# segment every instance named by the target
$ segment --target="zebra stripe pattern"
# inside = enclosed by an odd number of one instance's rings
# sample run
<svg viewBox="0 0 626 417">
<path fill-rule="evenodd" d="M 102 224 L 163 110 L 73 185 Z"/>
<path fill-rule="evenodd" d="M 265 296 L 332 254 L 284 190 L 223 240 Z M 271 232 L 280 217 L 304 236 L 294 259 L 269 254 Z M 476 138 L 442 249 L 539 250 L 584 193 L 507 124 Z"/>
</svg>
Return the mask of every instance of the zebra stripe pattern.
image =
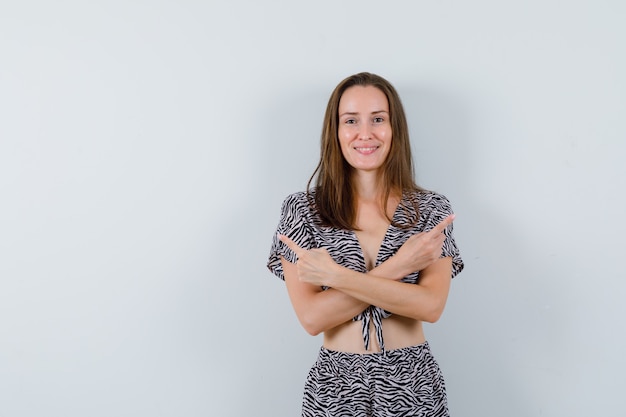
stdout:
<svg viewBox="0 0 626 417">
<path fill-rule="evenodd" d="M 310 193 L 310 197 L 304 192 L 295 193 L 287 197 L 283 203 L 277 233 L 288 236 L 304 249 L 325 248 L 333 259 L 339 264 L 359 272 L 367 272 L 364 257 L 356 235 L 353 231 L 322 226 L 320 218 L 313 203 L 315 192 L 314 188 Z M 413 225 L 407 229 L 390 225 L 380 247 L 376 261 L 377 266 L 392 256 L 411 235 L 431 229 L 452 212 L 448 199 L 440 194 L 427 191 L 404 193 L 393 217 L 394 225 Z M 391 313 L 375 306 L 371 306 L 352 319 L 362 321 L 362 334 L 365 348 L 369 350 L 370 338 L 370 323 L 374 326 L 378 344 L 384 351 L 384 342 L 382 332 L 382 319 L 390 317 Z M 293 263 L 297 262 L 297 257 L 275 234 L 267 266 L 275 275 L 284 280 L 280 256 Z M 452 257 L 452 278 L 462 271 L 464 265 L 453 236 L 453 224 L 444 231 L 446 238 L 444 242 L 441 257 Z M 416 283 L 419 279 L 419 271 L 404 277 L 403 282 Z M 415 206 L 419 208 L 419 213 L 415 211 Z"/>
<path fill-rule="evenodd" d="M 428 342 L 419 345 L 380 353 L 360 354 L 330 351 L 322 347 L 317 360 L 311 369 L 306 380 L 302 412 L 302 417 L 396 417 L 401 416 L 424 417 L 449 417 L 444 381 L 439 367 L 431 353 Z"/>
</svg>

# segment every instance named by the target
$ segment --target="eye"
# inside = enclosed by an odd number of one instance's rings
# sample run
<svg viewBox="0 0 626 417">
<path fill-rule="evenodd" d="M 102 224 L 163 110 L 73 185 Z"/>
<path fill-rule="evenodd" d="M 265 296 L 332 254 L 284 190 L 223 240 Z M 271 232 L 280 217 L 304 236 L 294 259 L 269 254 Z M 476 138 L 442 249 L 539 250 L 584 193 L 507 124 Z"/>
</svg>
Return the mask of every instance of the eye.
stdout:
<svg viewBox="0 0 626 417">
<path fill-rule="evenodd" d="M 385 119 L 381 116 L 376 116 L 375 118 L 374 116 L 373 122 L 376 123 L 383 123 Z"/>
<path fill-rule="evenodd" d="M 355 124 L 356 122 L 357 121 L 353 118 L 347 118 L 349 119 L 345 119 L 344 122 L 346 124 Z"/>
</svg>

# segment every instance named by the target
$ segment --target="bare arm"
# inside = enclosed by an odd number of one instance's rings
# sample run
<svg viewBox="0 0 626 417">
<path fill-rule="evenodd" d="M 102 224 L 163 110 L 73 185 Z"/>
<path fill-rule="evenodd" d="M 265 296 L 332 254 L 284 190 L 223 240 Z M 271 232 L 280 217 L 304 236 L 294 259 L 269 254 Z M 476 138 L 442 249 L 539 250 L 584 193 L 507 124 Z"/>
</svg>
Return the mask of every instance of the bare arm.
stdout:
<svg viewBox="0 0 626 417">
<path fill-rule="evenodd" d="M 360 313 L 371 304 L 353 297 L 344 292 L 331 288 L 324 291 L 321 286 L 302 281 L 299 278 L 297 265 L 292 263 L 281 257 L 282 267 L 289 296 L 299 321 L 308 333 L 315 335 L 344 323 Z M 383 280 L 399 280 L 403 277 L 402 272 L 403 268 L 399 264 L 399 259 L 392 257 L 364 275 L 374 276 Z"/>
<path fill-rule="evenodd" d="M 316 335 L 328 329 L 332 328 L 349 320 L 367 308 L 369 304 L 354 298 L 345 293 L 331 288 L 324 291 L 321 286 L 301 281 L 298 274 L 297 265 L 292 263 L 281 257 L 286 286 L 292 305 L 299 320 L 304 329 L 311 335 Z"/>
<path fill-rule="evenodd" d="M 370 305 L 376 305 L 394 313 L 423 320 L 428 320 L 440 315 L 447 297 L 447 288 L 444 292 L 431 289 L 434 275 L 442 266 L 435 268 L 435 264 L 445 266 L 446 262 L 439 259 L 444 238 L 443 231 L 453 220 L 452 216 L 447 218 L 429 232 L 421 233 L 410 238 L 395 255 L 365 274 L 356 272 L 336 264 L 325 251 L 320 249 L 304 250 L 284 235 L 281 240 L 297 253 L 301 261 L 296 265 L 281 257 L 282 266 L 289 295 L 298 319 L 307 332 L 314 335 L 350 320 Z M 420 284 L 429 291 L 414 290 L 415 284 L 408 284 L 397 282 L 405 276 L 417 270 L 421 271 Z M 424 307 L 419 311 L 414 311 L 416 304 Z M 332 287 L 324 292 L 321 287 L 325 285 Z M 335 284 L 329 286 L 328 281 L 332 279 Z M 344 281 L 335 280 L 343 277 L 348 279 Z M 313 267 L 314 272 L 310 269 L 312 264 L 318 264 Z M 452 262 L 447 261 L 449 270 Z M 451 275 L 448 269 L 448 282 Z M 385 282 L 393 285 L 388 287 Z"/>
<path fill-rule="evenodd" d="M 364 302 L 380 307 L 395 314 L 423 321 L 434 322 L 438 320 L 444 309 L 449 291 L 452 267 L 452 258 L 446 257 L 438 260 L 421 271 L 419 283 L 415 284 L 393 281 L 366 274 L 360 274 L 346 268 L 328 277 L 328 281 L 326 285 L 330 285 L 337 290 Z"/>
</svg>

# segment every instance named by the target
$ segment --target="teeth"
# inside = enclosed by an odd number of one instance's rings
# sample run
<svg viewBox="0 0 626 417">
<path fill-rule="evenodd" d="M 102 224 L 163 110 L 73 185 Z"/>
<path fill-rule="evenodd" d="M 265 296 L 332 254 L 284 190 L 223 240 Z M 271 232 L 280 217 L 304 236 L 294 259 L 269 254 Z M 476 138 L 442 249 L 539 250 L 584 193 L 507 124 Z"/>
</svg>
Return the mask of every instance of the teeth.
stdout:
<svg viewBox="0 0 626 417">
<path fill-rule="evenodd" d="M 360 148 L 358 147 L 354 149 L 357 149 L 355 150 L 362 151 L 371 151 L 376 149 L 376 147 L 370 147 L 366 148 L 362 147 Z"/>
</svg>

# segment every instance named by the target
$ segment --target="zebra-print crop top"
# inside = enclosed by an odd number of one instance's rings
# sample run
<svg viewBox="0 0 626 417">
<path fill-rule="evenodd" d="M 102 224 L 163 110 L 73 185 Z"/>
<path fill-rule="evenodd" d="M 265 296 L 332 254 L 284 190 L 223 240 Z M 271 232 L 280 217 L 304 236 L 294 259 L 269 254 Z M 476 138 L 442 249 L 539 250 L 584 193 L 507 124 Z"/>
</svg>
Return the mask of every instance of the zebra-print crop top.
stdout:
<svg viewBox="0 0 626 417">
<path fill-rule="evenodd" d="M 319 215 L 313 203 L 315 189 L 312 189 L 308 198 L 306 192 L 300 192 L 289 195 L 283 202 L 277 232 L 289 237 L 304 249 L 325 248 L 333 259 L 339 264 L 359 272 L 366 273 L 367 269 L 360 245 L 354 231 L 322 226 Z M 390 225 L 384 237 L 375 262 L 376 267 L 393 255 L 411 235 L 429 230 L 452 212 L 449 201 L 445 196 L 429 191 L 418 191 L 404 194 L 393 216 L 394 224 L 405 225 L 413 223 L 416 216 L 414 205 L 415 201 L 419 210 L 419 220 L 409 228 L 401 228 Z M 361 320 L 365 350 L 369 349 L 370 339 L 369 325 L 373 323 L 379 347 L 384 351 L 384 342 L 382 332 L 382 319 L 390 317 L 391 313 L 375 306 L 370 306 L 352 319 L 356 321 Z M 297 256 L 274 235 L 267 266 L 275 275 L 284 280 L 284 276 L 280 256 L 293 263 L 297 262 Z M 453 226 L 451 225 L 443 232 L 446 236 L 441 257 L 452 257 L 452 277 L 456 276 L 463 269 L 464 265 L 453 236 Z M 402 278 L 402 282 L 417 283 L 419 276 L 419 271 Z"/>
</svg>

